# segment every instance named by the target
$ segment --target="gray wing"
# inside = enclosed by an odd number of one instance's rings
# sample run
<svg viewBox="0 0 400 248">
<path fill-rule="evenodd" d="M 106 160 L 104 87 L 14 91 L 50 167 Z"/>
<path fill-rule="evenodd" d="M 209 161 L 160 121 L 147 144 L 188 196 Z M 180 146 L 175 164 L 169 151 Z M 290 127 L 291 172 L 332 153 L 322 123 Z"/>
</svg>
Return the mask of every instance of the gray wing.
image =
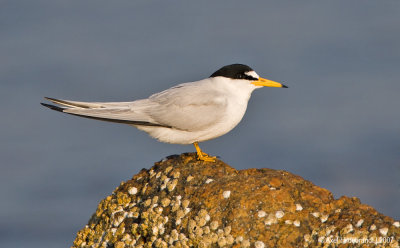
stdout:
<svg viewBox="0 0 400 248">
<path fill-rule="evenodd" d="M 45 98 L 64 107 L 60 107 L 42 103 L 42 105 L 57 111 L 82 117 L 106 121 L 135 125 L 159 126 L 182 130 L 199 131 L 207 128 L 222 121 L 227 107 L 227 100 L 223 93 L 216 90 L 210 82 L 206 81 L 192 83 L 186 83 L 174 87 L 153 95 L 150 98 L 131 102 L 82 102 L 49 98 Z"/>
<path fill-rule="evenodd" d="M 195 131 L 203 130 L 212 125 L 222 121 L 227 107 L 227 101 L 225 96 L 216 90 L 211 88 L 207 85 L 195 83 L 185 83 L 153 95 L 149 98 L 150 102 L 154 104 L 153 107 L 146 109 L 146 113 L 157 123 L 165 126 L 169 126 L 176 129 Z"/>
</svg>

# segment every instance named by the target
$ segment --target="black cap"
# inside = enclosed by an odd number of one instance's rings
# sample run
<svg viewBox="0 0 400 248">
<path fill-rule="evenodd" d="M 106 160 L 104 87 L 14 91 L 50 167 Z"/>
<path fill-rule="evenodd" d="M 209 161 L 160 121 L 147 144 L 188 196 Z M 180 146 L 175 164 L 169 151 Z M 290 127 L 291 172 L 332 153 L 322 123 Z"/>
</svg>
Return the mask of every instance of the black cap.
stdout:
<svg viewBox="0 0 400 248">
<path fill-rule="evenodd" d="M 254 71 L 252 68 L 246 65 L 240 64 L 232 64 L 223 67 L 218 70 L 211 75 L 210 77 L 217 77 L 219 76 L 234 79 L 243 79 L 252 80 L 256 80 L 258 79 L 246 74 L 246 72 Z"/>
</svg>

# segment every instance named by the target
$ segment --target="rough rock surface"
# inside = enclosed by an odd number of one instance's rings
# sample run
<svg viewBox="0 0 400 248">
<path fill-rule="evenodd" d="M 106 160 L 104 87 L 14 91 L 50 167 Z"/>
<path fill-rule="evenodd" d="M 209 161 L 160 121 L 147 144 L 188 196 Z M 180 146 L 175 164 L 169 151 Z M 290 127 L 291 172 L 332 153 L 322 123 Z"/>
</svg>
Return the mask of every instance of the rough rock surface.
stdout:
<svg viewBox="0 0 400 248">
<path fill-rule="evenodd" d="M 328 190 L 318 187 L 300 177 L 285 171 L 266 169 L 251 169 L 238 171 L 219 160 L 213 163 L 197 161 L 194 154 L 183 154 L 179 156 L 171 156 L 157 163 L 149 170 L 144 169 L 130 180 L 122 183 L 112 194 L 100 202 L 96 211 L 89 221 L 88 225 L 78 232 L 72 247 L 113 247 L 117 248 L 130 247 L 254 247 L 258 248 L 269 247 L 399 247 L 400 239 L 400 231 L 399 222 L 381 214 L 368 205 L 361 204 L 358 198 L 342 197 L 336 200 Z"/>
</svg>

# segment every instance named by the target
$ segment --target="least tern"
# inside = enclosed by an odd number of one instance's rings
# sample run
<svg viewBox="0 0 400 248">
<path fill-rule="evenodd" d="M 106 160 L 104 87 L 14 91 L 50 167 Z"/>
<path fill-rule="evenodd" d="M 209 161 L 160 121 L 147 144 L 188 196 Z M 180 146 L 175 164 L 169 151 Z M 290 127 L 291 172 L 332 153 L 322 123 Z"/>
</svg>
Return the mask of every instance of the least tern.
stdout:
<svg viewBox="0 0 400 248">
<path fill-rule="evenodd" d="M 244 115 L 252 92 L 256 89 L 266 86 L 288 88 L 283 84 L 262 78 L 249 66 L 241 64 L 232 64 L 221 68 L 205 79 L 193 82 L 183 83 L 158 93 L 152 95 L 148 98 L 129 102 L 87 102 L 64 100 L 46 97 L 44 98 L 63 107 L 42 103 L 42 105 L 56 111 L 87 118 L 131 125 L 147 133 L 152 137 L 162 142 L 177 144 L 194 144 L 199 160 L 208 161 L 215 161 L 215 158 L 201 151 L 198 143 L 219 137 L 229 132 L 240 122 Z"/>
</svg>

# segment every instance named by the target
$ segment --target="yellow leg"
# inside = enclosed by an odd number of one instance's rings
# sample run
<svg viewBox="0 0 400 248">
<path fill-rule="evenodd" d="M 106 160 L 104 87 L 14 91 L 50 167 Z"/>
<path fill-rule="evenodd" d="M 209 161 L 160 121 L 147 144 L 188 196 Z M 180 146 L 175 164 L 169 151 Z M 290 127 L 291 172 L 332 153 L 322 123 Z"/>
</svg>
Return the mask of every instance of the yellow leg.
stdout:
<svg viewBox="0 0 400 248">
<path fill-rule="evenodd" d="M 203 161 L 210 162 L 215 162 L 216 158 L 216 157 L 209 156 L 209 155 L 201 151 L 200 146 L 199 148 L 198 142 L 194 142 L 193 145 L 194 145 L 197 152 L 198 159 Z"/>
</svg>

